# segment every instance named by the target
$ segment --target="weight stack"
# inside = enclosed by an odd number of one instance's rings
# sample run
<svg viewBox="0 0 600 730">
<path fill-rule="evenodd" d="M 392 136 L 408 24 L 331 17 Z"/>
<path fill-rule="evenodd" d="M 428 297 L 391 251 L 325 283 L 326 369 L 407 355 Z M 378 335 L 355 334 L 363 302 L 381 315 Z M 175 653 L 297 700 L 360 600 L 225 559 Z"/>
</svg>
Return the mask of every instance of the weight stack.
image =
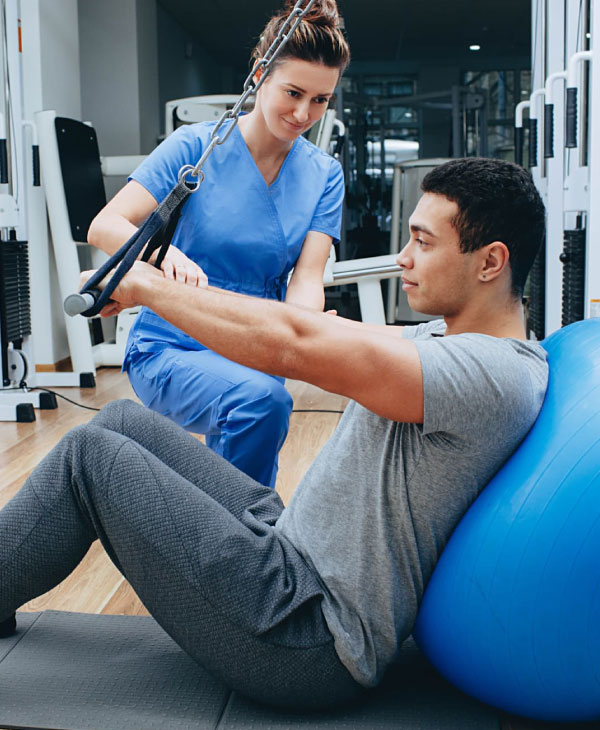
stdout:
<svg viewBox="0 0 600 730">
<path fill-rule="evenodd" d="M 28 253 L 28 246 L 26 241 L 0 241 L 0 321 L 3 351 L 9 342 L 18 342 L 31 333 L 30 287 Z"/>
<path fill-rule="evenodd" d="M 530 327 L 539 342 L 545 337 L 545 284 L 546 262 L 546 242 L 544 240 L 533 263 L 530 275 L 530 298 L 529 313 Z"/>
<path fill-rule="evenodd" d="M 563 264 L 562 291 L 562 327 L 584 319 L 586 233 L 585 227 L 581 229 L 568 230 L 564 232 L 564 247 L 559 259 Z"/>
</svg>

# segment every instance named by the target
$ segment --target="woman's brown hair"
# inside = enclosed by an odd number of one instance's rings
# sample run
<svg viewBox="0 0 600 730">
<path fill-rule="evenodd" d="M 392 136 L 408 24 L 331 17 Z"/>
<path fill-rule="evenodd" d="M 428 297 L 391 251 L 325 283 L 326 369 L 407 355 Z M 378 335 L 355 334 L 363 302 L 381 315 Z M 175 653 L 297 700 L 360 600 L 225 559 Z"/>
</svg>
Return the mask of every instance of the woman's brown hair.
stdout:
<svg viewBox="0 0 600 730">
<path fill-rule="evenodd" d="M 350 54 L 349 47 L 343 31 L 343 24 L 335 0 L 317 0 L 300 23 L 277 59 L 275 63 L 291 58 L 295 58 L 340 69 L 340 75 L 349 64 Z M 295 4 L 295 0 L 287 0 L 283 9 L 269 20 L 251 56 L 252 66 L 263 57 L 277 36 L 283 24 L 288 17 Z"/>
</svg>

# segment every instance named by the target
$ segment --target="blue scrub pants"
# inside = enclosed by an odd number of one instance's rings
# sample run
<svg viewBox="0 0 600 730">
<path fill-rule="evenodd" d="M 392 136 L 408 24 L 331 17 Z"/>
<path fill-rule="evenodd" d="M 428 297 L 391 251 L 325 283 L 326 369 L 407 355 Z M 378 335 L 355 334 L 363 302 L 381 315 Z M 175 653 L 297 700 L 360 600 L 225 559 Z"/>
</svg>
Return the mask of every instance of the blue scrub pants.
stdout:
<svg viewBox="0 0 600 730">
<path fill-rule="evenodd" d="M 128 356 L 127 372 L 134 390 L 144 405 L 166 416 L 190 432 L 206 435 L 206 443 L 211 449 L 264 486 L 275 487 L 279 451 L 286 439 L 293 402 L 285 387 L 283 379 L 262 373 L 233 362 L 209 350 L 189 350 L 167 346 L 160 351 L 141 352 L 134 346 Z"/>
</svg>

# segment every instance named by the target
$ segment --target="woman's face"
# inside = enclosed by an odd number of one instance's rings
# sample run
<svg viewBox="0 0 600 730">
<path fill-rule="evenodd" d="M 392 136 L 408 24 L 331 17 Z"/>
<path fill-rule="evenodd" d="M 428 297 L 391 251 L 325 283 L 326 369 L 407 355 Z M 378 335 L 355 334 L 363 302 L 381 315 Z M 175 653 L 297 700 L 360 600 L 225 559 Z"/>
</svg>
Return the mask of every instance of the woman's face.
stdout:
<svg viewBox="0 0 600 730">
<path fill-rule="evenodd" d="M 333 93 L 339 78 L 339 69 L 333 68 L 317 63 L 291 58 L 281 62 L 271 72 L 257 93 L 256 108 L 261 112 L 268 129 L 275 138 L 284 142 L 292 142 L 320 119 L 326 111 L 329 100 Z"/>
</svg>

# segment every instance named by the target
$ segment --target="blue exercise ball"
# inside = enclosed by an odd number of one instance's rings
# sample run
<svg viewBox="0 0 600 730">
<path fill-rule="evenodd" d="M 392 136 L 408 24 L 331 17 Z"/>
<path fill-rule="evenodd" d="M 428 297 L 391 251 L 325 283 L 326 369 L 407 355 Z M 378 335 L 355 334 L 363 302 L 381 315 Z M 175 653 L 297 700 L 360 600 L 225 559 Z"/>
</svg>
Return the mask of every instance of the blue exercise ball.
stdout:
<svg viewBox="0 0 600 730">
<path fill-rule="evenodd" d="M 548 337 L 542 344 L 547 349 L 550 374 L 547 393 L 539 417 L 522 444 L 482 492 L 460 522 L 444 550 L 427 587 L 413 634 L 425 655 L 443 676 L 464 692 L 505 711 L 538 720 L 572 722 L 600 719 L 600 318 L 572 324 Z"/>
</svg>

